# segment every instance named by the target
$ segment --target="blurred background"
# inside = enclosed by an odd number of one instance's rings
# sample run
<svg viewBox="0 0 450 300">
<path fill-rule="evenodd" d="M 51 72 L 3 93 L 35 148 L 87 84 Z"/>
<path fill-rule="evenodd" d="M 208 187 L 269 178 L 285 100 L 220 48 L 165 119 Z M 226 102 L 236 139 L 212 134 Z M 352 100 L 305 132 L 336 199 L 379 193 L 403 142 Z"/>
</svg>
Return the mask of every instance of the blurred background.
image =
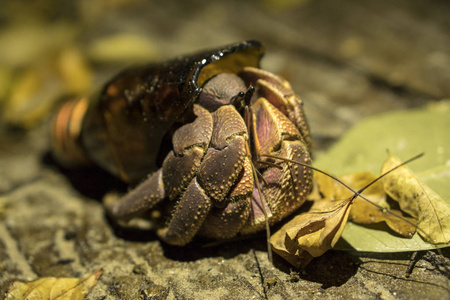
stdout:
<svg viewBox="0 0 450 300">
<path fill-rule="evenodd" d="M 71 96 L 89 94 L 99 88 L 104 81 L 127 66 L 161 60 L 246 39 L 258 39 L 266 46 L 266 54 L 262 62 L 263 68 L 286 77 L 304 101 L 317 151 L 325 149 L 353 124 L 367 116 L 386 111 L 423 105 L 450 96 L 450 18 L 450 5 L 448 1 L 403 0 L 392 3 L 364 0 L 335 1 L 327 0 L 255 0 L 245 1 L 231 0 L 222 2 L 201 0 L 188 1 L 100 0 L 95 1 L 45 0 L 2 1 L 0 15 L 0 93 L 1 123 L 3 132 L 12 128 L 31 129 L 43 123 L 57 104 Z"/>
</svg>

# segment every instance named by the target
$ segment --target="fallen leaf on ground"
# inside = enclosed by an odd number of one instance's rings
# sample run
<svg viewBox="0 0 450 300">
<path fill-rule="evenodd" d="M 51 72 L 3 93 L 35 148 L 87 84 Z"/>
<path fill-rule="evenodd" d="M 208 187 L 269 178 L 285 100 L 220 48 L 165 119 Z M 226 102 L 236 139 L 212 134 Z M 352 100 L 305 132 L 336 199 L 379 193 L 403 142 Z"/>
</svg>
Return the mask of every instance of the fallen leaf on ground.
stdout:
<svg viewBox="0 0 450 300">
<path fill-rule="evenodd" d="M 416 220 L 413 218 L 403 216 L 401 211 L 399 210 L 390 209 L 386 211 L 383 211 L 376 207 L 372 204 L 366 201 L 359 199 L 355 199 L 350 215 L 350 220 L 354 223 L 365 225 L 376 224 L 376 223 L 385 222 L 390 229 L 402 236 L 406 238 L 411 238 L 415 234 L 416 230 Z"/>
<path fill-rule="evenodd" d="M 372 203 L 358 197 L 353 202 L 349 217 L 350 221 L 359 224 L 367 225 L 385 222 L 393 231 L 405 237 L 410 238 L 413 236 L 416 230 L 415 219 L 403 216 L 401 211 L 391 209 L 389 204 L 386 200 L 386 194 L 381 181 L 377 181 L 362 192 L 362 196 L 371 201 Z M 326 202 L 347 199 L 353 197 L 353 192 L 332 178 L 321 173 L 316 172 L 314 178 L 316 185 L 316 189 L 312 195 L 313 199 L 315 203 L 313 207 L 317 208 L 321 205 L 330 205 Z M 377 176 L 369 172 L 362 172 L 339 177 L 340 180 L 356 191 L 360 190 L 376 179 Z M 404 219 L 408 220 L 405 223 Z"/>
<path fill-rule="evenodd" d="M 387 194 L 399 203 L 401 209 L 418 219 L 419 234 L 427 241 L 434 244 L 446 243 L 450 243 L 450 205 L 443 200 L 439 195 L 418 179 L 414 173 L 406 166 L 403 166 L 394 172 L 396 173 L 391 173 L 383 178 L 383 184 Z M 397 157 L 390 156 L 383 166 L 383 172 L 392 168 L 402 163 Z"/>
<path fill-rule="evenodd" d="M 293 265 L 297 267 L 304 267 L 315 257 L 320 256 L 335 245 L 343 230 L 349 214 L 351 205 L 350 199 L 348 199 L 321 210 L 311 211 L 300 214 L 286 224 L 270 238 L 270 243 L 274 251 Z"/>
<path fill-rule="evenodd" d="M 355 126 L 347 133 L 326 153 L 314 161 L 314 166 L 323 169 L 331 170 L 335 174 L 339 175 L 363 171 L 369 171 L 378 175 L 380 168 L 379 163 L 385 160 L 385 151 L 387 147 L 397 155 L 406 158 L 421 152 L 427 154 L 412 164 L 418 177 L 450 204 L 450 191 L 448 184 L 450 177 L 450 168 L 447 163 L 450 158 L 450 151 L 446 151 L 450 146 L 448 135 L 448 129 L 450 125 L 450 101 L 442 100 L 422 108 L 403 111 L 395 111 L 367 118 Z M 345 229 L 342 236 L 352 249 L 370 252 L 388 252 L 411 251 L 435 249 L 436 245 L 424 242 L 417 234 L 411 239 L 406 239 L 372 228 L 351 223 Z M 437 247 L 449 247 L 450 243 L 437 245 Z M 339 249 L 349 249 L 347 245 L 341 244 Z"/>
<path fill-rule="evenodd" d="M 352 174 L 340 177 L 340 181 L 316 171 L 314 177 L 314 188 L 308 199 L 314 202 L 310 210 L 297 216 L 286 224 L 269 239 L 274 251 L 296 267 L 304 267 L 315 257 L 321 256 L 325 252 L 333 247 L 340 237 L 348 219 L 355 223 L 364 224 L 374 224 L 384 222 L 393 230 L 399 234 L 409 238 L 413 236 L 416 230 L 415 219 L 402 216 L 401 211 L 391 209 L 386 199 L 386 195 L 382 181 L 376 181 L 377 176 L 369 172 Z M 354 198 L 355 192 L 351 191 L 348 187 L 356 191 L 363 190 L 361 194 L 365 199 L 359 197 Z M 382 172 L 386 172 L 397 165 L 396 163 Z M 396 174 L 393 176 L 401 176 L 403 174 Z"/>
<path fill-rule="evenodd" d="M 93 287 L 97 282 L 102 272 L 100 269 L 82 278 L 64 278 L 48 277 L 40 278 L 31 282 L 23 282 L 17 281 L 12 284 L 6 297 L 6 299 L 31 299 L 36 300 L 59 299 L 72 299 L 70 300 L 84 299 L 86 295 L 90 292 Z"/>
<path fill-rule="evenodd" d="M 450 191 L 448 183 L 450 179 L 450 167 L 447 163 L 450 159 L 450 139 L 448 139 L 448 129 L 450 125 L 450 100 L 441 100 L 423 108 L 400 111 L 394 111 L 367 118 L 357 124 L 351 129 L 335 144 L 325 153 L 314 160 L 313 166 L 322 169 L 330 170 L 335 174 L 339 175 L 365 171 L 378 174 L 380 170 L 380 163 L 386 160 L 385 151 L 388 148 L 397 155 L 404 158 L 411 157 L 421 152 L 425 152 L 425 156 L 414 162 L 412 166 L 418 177 L 450 204 Z M 450 247 L 450 243 L 446 244 L 433 245 L 423 241 L 419 234 L 415 234 L 412 239 L 405 239 L 378 229 L 378 226 L 363 226 L 349 222 L 345 228 L 342 236 L 346 243 L 338 243 L 335 248 L 371 252 L 392 252 L 425 250 L 443 247 Z"/>
</svg>

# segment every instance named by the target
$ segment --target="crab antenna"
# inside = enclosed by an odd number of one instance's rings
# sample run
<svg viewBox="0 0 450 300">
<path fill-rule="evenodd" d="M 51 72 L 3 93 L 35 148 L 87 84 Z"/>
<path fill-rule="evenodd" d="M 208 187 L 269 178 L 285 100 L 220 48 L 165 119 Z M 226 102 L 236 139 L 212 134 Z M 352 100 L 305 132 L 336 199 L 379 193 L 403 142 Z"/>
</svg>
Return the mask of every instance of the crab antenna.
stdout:
<svg viewBox="0 0 450 300">
<path fill-rule="evenodd" d="M 358 191 L 358 195 L 362 192 L 367 188 L 379 180 L 393 171 L 401 167 L 402 166 L 407 164 L 423 156 L 424 154 L 425 153 L 421 153 L 409 159 L 393 168 L 386 172 L 381 175 L 368 184 L 364 187 Z"/>
</svg>

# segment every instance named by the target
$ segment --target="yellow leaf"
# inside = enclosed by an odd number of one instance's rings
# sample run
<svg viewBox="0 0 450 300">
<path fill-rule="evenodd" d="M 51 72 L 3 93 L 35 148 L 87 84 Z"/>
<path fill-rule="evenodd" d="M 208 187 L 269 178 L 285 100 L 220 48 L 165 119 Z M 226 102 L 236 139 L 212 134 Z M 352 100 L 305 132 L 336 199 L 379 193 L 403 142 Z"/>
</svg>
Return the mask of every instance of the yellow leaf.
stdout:
<svg viewBox="0 0 450 300">
<path fill-rule="evenodd" d="M 92 60 L 100 62 L 125 62 L 130 63 L 130 61 L 134 63 L 143 62 L 154 61 L 159 55 L 155 42 L 146 36 L 127 33 L 120 33 L 96 39 L 88 48 L 88 54 Z"/>
<path fill-rule="evenodd" d="M 401 211 L 391 209 L 389 204 L 386 200 L 386 194 L 383 185 L 381 181 L 377 181 L 361 193 L 366 198 L 372 202 L 371 203 L 359 197 L 355 199 L 350 214 L 349 219 L 353 222 L 359 224 L 365 224 L 369 225 L 384 222 L 395 232 L 405 237 L 410 238 L 413 236 L 416 230 L 416 221 L 414 218 L 410 218 L 403 216 Z M 355 190 L 360 190 L 376 179 L 377 176 L 369 172 L 362 172 L 340 177 L 342 181 L 349 185 Z M 372 204 L 374 203 L 386 210 L 381 210 L 380 208 Z"/>
<path fill-rule="evenodd" d="M 359 198 L 354 200 L 355 201 L 351 210 L 349 219 L 354 223 L 361 224 L 366 224 L 366 225 L 379 223 L 384 222 L 395 232 L 406 238 L 412 238 L 416 231 L 416 220 L 413 218 L 409 218 L 402 215 L 401 211 L 392 209 L 389 210 L 390 212 L 396 214 L 394 215 L 383 211 L 378 208 L 372 204 Z"/>
<path fill-rule="evenodd" d="M 314 182 L 315 184 L 313 192 L 308 197 L 309 200 L 318 201 L 332 201 L 348 199 L 354 195 L 354 193 L 342 184 L 334 179 L 321 173 L 316 172 L 314 175 Z M 355 173 L 339 177 L 341 181 L 349 186 L 354 190 L 357 191 L 363 188 L 378 177 L 369 172 L 362 172 L 360 173 Z M 372 202 L 377 204 L 382 207 L 389 209 L 390 207 L 386 200 L 386 195 L 384 192 L 381 182 L 375 182 L 361 193 Z M 365 201 L 362 198 L 361 201 Z"/>
<path fill-rule="evenodd" d="M 102 272 L 101 270 L 98 270 L 82 278 L 67 278 L 45 277 L 27 283 L 18 281 L 14 282 L 5 298 L 7 299 L 34 299 L 32 300 L 63 299 L 82 300 L 91 290 L 98 280 Z"/>
<path fill-rule="evenodd" d="M 392 230 L 401 235 L 408 238 L 412 237 L 416 230 L 415 219 L 402 216 L 401 212 L 397 210 L 391 210 L 390 206 L 386 200 L 386 195 L 383 185 L 381 181 L 378 181 L 373 184 L 363 191 L 362 195 L 373 203 L 368 202 L 359 197 L 354 200 L 349 216 L 349 220 L 355 223 L 367 225 L 385 222 Z M 323 206 L 329 206 L 328 201 L 333 201 L 347 199 L 353 196 L 352 192 L 334 179 L 320 173 L 315 173 L 314 178 L 316 185 L 316 193 L 311 197 L 314 197 L 315 203 L 313 208 Z M 377 176 L 369 172 L 362 172 L 339 177 L 339 179 L 356 191 L 360 190 L 376 179 Z M 385 211 L 372 204 L 374 203 L 391 212 L 395 213 L 395 215 Z M 317 195 L 323 196 L 323 198 L 318 197 Z"/>
<path fill-rule="evenodd" d="M 16 76 L 11 84 L 9 97 L 3 107 L 2 116 L 7 123 L 26 128 L 31 128 L 44 118 L 48 116 L 48 114 L 53 106 L 55 101 L 63 92 L 62 88 L 54 79 L 54 74 L 47 68 L 45 62 L 29 67 Z"/>
<path fill-rule="evenodd" d="M 297 216 L 285 225 L 270 238 L 270 242 L 274 251 L 296 267 L 302 267 L 308 264 L 313 258 L 320 256 L 335 245 L 341 234 L 347 220 L 351 205 L 350 199 L 341 201 L 337 205 L 319 210 L 306 212 Z"/>
<path fill-rule="evenodd" d="M 446 243 L 450 243 L 450 206 L 436 193 L 425 184 L 419 180 L 413 172 L 406 166 L 402 166 L 401 168 L 389 174 L 383 178 L 383 183 L 385 190 L 389 196 L 398 201 L 401 209 L 418 219 L 419 234 L 427 241 L 434 244 Z M 388 171 L 402 162 L 396 157 L 390 156 L 383 166 L 382 172 Z"/>
<path fill-rule="evenodd" d="M 87 92 L 91 86 L 93 74 L 91 69 L 87 61 L 82 52 L 78 48 L 74 47 L 68 47 L 61 52 L 57 60 L 57 67 L 60 77 L 63 81 L 65 86 L 65 91 L 69 93 L 79 94 L 83 94 Z"/>
</svg>

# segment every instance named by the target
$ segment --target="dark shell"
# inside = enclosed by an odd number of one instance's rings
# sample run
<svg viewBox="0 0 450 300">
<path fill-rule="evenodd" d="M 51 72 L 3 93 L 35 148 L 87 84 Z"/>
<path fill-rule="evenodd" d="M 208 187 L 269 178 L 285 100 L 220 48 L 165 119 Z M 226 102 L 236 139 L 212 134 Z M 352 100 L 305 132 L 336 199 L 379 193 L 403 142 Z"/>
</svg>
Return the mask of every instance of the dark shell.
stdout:
<svg viewBox="0 0 450 300">
<path fill-rule="evenodd" d="M 259 67 L 259 62 L 264 52 L 261 44 L 256 41 L 246 41 L 218 49 L 203 52 L 189 56 L 185 56 L 161 63 L 126 70 L 118 75 L 105 85 L 98 98 L 98 102 L 91 105 L 86 115 L 82 131 L 82 143 L 91 160 L 127 182 L 133 182 L 138 181 L 157 169 L 161 160 L 167 152 L 165 145 L 171 145 L 171 133 L 182 124 L 193 118 L 192 111 L 192 106 L 196 101 L 205 82 L 213 76 L 223 72 L 237 73 L 247 66 Z"/>
</svg>

